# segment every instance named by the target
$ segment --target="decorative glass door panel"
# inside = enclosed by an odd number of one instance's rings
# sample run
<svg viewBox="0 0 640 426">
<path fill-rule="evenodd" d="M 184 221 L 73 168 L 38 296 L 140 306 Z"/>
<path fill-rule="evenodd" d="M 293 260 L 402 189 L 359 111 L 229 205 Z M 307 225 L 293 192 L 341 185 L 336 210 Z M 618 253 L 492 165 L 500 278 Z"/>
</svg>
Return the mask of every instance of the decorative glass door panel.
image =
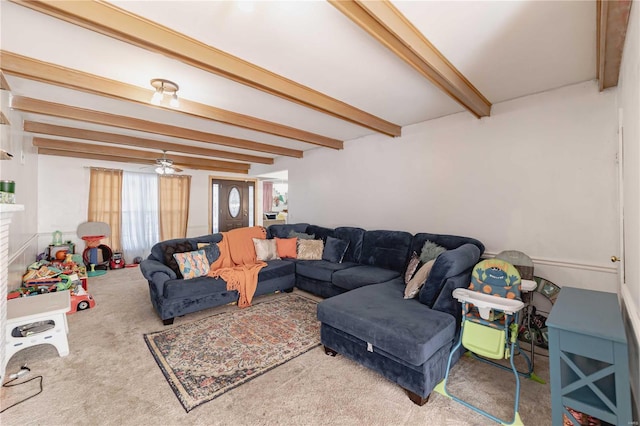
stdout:
<svg viewBox="0 0 640 426">
<path fill-rule="evenodd" d="M 212 232 L 221 232 L 242 227 L 253 226 L 254 222 L 254 182 L 238 181 L 217 179 L 212 181 L 211 191 L 212 197 Z"/>
</svg>

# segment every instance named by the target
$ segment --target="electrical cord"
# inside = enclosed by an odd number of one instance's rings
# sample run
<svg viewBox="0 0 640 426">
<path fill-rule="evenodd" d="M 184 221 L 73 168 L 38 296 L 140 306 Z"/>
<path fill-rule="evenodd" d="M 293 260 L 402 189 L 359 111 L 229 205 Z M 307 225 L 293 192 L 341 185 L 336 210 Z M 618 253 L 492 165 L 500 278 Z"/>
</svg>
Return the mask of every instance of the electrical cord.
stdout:
<svg viewBox="0 0 640 426">
<path fill-rule="evenodd" d="M 39 379 L 39 391 L 36 393 L 27 397 L 22 400 L 0 410 L 0 413 L 2 413 L 13 407 L 26 401 L 42 393 L 43 389 L 43 376 L 41 375 L 36 376 L 18 383 L 12 383 L 29 373 L 30 369 L 26 365 L 21 367 L 21 370 L 17 373 L 10 375 L 10 380 L 3 384 L 2 387 L 13 387 L 28 383 L 34 380 Z"/>
</svg>

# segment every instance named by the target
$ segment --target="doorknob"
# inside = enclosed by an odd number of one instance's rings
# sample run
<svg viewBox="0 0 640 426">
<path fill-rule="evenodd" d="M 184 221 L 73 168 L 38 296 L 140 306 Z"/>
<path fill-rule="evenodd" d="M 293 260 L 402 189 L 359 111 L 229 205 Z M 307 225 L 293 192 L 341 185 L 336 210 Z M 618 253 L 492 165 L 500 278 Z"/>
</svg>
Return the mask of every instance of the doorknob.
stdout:
<svg viewBox="0 0 640 426">
<path fill-rule="evenodd" d="M 616 263 L 614 262 L 618 262 L 621 260 L 618 257 L 614 255 L 615 256 L 611 256 L 610 261 Z"/>
</svg>

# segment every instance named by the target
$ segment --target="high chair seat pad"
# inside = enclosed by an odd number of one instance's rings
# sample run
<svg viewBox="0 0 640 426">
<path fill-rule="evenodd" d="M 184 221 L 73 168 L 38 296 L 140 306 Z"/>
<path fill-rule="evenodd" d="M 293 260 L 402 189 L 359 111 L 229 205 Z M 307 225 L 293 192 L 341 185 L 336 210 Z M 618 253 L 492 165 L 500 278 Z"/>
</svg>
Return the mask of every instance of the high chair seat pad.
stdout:
<svg viewBox="0 0 640 426">
<path fill-rule="evenodd" d="M 399 280 L 392 282 L 365 286 L 322 301 L 318 306 L 318 318 L 321 322 L 370 344 L 374 353 L 378 348 L 412 365 L 418 366 L 424 363 L 436 352 L 445 346 L 449 349 L 456 332 L 456 322 L 454 317 L 449 314 L 432 309 L 414 299 L 404 300 L 404 283 Z"/>
</svg>

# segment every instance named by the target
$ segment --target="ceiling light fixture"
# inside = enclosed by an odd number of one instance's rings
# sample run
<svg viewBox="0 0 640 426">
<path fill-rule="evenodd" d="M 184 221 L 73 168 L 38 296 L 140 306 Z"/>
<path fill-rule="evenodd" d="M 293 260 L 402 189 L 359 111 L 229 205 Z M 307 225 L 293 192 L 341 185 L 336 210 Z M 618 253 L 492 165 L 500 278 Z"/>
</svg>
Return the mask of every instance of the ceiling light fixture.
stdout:
<svg viewBox="0 0 640 426">
<path fill-rule="evenodd" d="M 165 175 L 174 174 L 176 171 L 173 165 L 173 160 L 167 158 L 165 149 L 163 152 L 163 157 L 156 160 L 157 167 L 155 169 L 156 174 Z"/>
<path fill-rule="evenodd" d="M 166 79 L 155 78 L 150 81 L 150 84 L 156 89 L 151 99 L 151 103 L 155 105 L 160 105 L 162 102 L 165 94 L 168 95 L 172 95 L 169 103 L 171 107 L 179 107 L 179 100 L 177 94 L 179 88 L 178 84 Z"/>
</svg>

